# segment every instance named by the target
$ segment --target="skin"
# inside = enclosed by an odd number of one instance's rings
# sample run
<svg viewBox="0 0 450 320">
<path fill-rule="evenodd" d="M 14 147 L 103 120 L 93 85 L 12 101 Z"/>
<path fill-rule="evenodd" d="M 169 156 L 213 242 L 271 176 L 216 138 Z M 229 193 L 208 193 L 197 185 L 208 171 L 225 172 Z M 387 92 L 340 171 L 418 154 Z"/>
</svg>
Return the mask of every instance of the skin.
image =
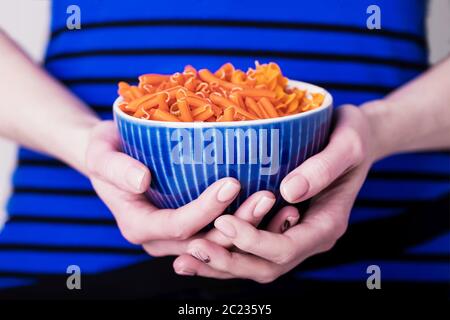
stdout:
<svg viewBox="0 0 450 320">
<path fill-rule="evenodd" d="M 376 161 L 392 153 L 450 148 L 450 62 L 449 58 L 381 100 L 369 102 L 358 108 L 350 105 L 342 106 L 336 111 L 336 124 L 327 147 L 323 151 L 307 160 L 284 179 L 281 185 L 281 194 L 290 204 L 312 199 L 310 208 L 301 215 L 293 206 L 284 207 L 273 219 L 266 230 L 257 229 L 258 224 L 274 203 L 274 196 L 268 191 L 255 192 L 233 215 L 219 216 L 240 190 L 239 182 L 232 178 L 225 178 L 214 183 L 196 200 L 178 209 L 161 210 L 149 203 L 143 195 L 151 180 L 150 172 L 143 164 L 122 153 L 119 148 L 117 131 L 112 122 L 99 120 L 81 101 L 29 60 L 4 34 L 0 33 L 0 47 L 3 57 L 0 61 L 0 93 L 4 100 L 0 107 L 0 135 L 23 145 L 51 155 L 65 162 L 88 177 L 99 196 L 111 210 L 124 237 L 130 242 L 142 245 L 147 252 L 154 256 L 176 255 L 174 270 L 181 275 L 194 275 L 224 279 L 243 278 L 263 283 L 271 282 L 311 256 L 331 249 L 337 240 L 345 233 L 351 208 L 371 166 Z M 212 221 L 216 227 L 207 233 L 197 233 Z"/>
</svg>

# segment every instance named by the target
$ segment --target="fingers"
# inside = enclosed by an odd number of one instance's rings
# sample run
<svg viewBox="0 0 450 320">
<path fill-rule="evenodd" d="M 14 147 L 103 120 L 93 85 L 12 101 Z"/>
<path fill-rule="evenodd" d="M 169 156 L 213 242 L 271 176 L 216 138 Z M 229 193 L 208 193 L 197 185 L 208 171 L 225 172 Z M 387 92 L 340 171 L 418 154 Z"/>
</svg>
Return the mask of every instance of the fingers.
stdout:
<svg viewBox="0 0 450 320">
<path fill-rule="evenodd" d="M 253 194 L 240 206 L 234 214 L 234 216 L 250 223 L 251 225 L 256 226 L 260 223 L 264 216 L 268 213 L 275 203 L 276 200 L 274 195 L 268 191 L 261 191 Z M 205 239 L 209 240 L 224 247 L 229 247 L 232 245 L 231 241 L 215 228 L 206 234 Z"/>
<path fill-rule="evenodd" d="M 211 274 L 211 270 L 205 268 L 206 265 L 215 270 L 220 272 L 222 276 L 229 274 L 236 278 L 251 279 L 261 283 L 265 283 L 273 281 L 280 273 L 281 268 L 268 261 L 259 258 L 252 255 L 243 254 L 229 251 L 218 245 L 203 239 L 199 239 L 192 242 L 189 246 L 188 251 L 191 255 L 199 260 L 203 265 L 190 261 L 186 266 L 195 271 L 195 274 L 202 276 L 207 273 Z"/>
<path fill-rule="evenodd" d="M 186 253 L 189 243 L 194 240 L 200 238 L 204 238 L 224 247 L 228 247 L 232 246 L 232 242 L 219 231 L 217 229 L 213 229 L 204 234 L 198 234 L 193 237 L 186 240 L 174 241 L 176 240 L 157 240 L 148 242 L 144 244 L 144 248 L 150 255 L 155 256 L 180 255 Z M 267 191 L 261 191 L 250 196 L 238 209 L 234 215 L 239 218 L 244 220 L 255 226 L 259 224 L 265 214 L 270 211 L 271 208 L 275 202 L 275 198 L 273 194 Z"/>
<path fill-rule="evenodd" d="M 143 193 L 148 189 L 150 182 L 150 171 L 145 165 L 129 156 L 119 151 L 119 139 L 117 129 L 112 121 L 107 121 L 99 124 L 93 130 L 86 154 L 86 166 L 89 173 L 108 182 L 113 184 L 123 190 L 133 193 Z"/>
<path fill-rule="evenodd" d="M 297 208 L 290 206 L 286 206 L 279 211 L 272 219 L 269 223 L 268 228 L 267 226 L 267 231 L 275 233 L 283 233 L 298 223 L 300 216 Z"/>
<path fill-rule="evenodd" d="M 356 107 L 346 106 L 339 109 L 338 114 L 337 125 L 332 134 L 329 143 L 325 149 L 321 152 L 308 159 L 284 178 L 281 184 L 280 189 L 282 195 L 289 203 L 297 203 L 312 197 L 325 188 L 348 169 L 353 167 L 361 162 L 365 155 L 364 137 L 365 133 L 363 126 L 358 122 L 363 122 L 361 118 L 360 112 Z"/>
<path fill-rule="evenodd" d="M 185 254 L 176 258 L 173 263 L 173 267 L 176 273 L 180 275 L 187 276 L 199 275 L 204 277 L 222 279 L 227 279 L 234 278 L 234 276 L 227 272 L 223 272 L 212 268 L 206 264 L 198 260 L 190 255 Z"/>
<path fill-rule="evenodd" d="M 240 190 L 240 186 L 237 180 L 233 178 L 225 178 L 216 182 L 206 189 L 197 199 L 186 205 L 175 210 L 171 209 L 158 210 L 152 209 L 145 198 L 133 199 L 127 198 L 125 202 L 119 199 L 111 200 L 115 205 L 112 210 L 115 216 L 119 226 L 125 238 L 129 241 L 136 244 L 142 244 L 154 240 L 184 240 L 192 236 L 215 219 L 235 198 Z"/>
<path fill-rule="evenodd" d="M 226 215 L 216 219 L 214 224 L 217 229 L 232 241 L 233 245 L 245 252 L 253 254 L 276 263 L 283 263 L 291 257 L 286 254 L 290 254 L 294 245 L 293 241 L 288 236 L 263 230 L 259 230 L 247 222 L 233 216 Z"/>
</svg>

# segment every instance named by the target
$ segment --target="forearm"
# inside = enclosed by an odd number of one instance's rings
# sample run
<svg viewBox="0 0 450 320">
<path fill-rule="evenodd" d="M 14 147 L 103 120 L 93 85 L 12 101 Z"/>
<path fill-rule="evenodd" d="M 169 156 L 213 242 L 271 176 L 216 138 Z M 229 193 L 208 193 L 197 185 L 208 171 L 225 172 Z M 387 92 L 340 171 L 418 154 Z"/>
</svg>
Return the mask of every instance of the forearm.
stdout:
<svg viewBox="0 0 450 320">
<path fill-rule="evenodd" d="M 375 159 L 379 159 L 394 153 L 450 148 L 450 58 L 447 59 L 417 78 L 398 89 L 382 100 L 363 105 L 362 109 L 368 116 L 372 125 L 373 133 L 376 138 Z"/>
<path fill-rule="evenodd" d="M 2 54 L 0 61 L 0 94 L 2 102 L 0 106 L 0 135 L 13 140 L 20 144 L 51 155 L 60 159 L 84 173 L 84 159 L 90 128 L 100 120 L 78 99 L 66 89 L 27 58 L 18 47 L 3 34 L 0 29 L 0 46 Z"/>
</svg>

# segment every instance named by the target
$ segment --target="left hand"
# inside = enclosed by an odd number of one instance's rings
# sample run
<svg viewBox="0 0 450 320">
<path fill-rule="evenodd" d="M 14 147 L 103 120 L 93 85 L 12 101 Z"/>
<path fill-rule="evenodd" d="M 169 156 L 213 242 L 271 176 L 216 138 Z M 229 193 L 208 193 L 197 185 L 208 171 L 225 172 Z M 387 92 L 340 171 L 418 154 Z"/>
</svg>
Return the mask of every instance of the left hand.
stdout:
<svg viewBox="0 0 450 320">
<path fill-rule="evenodd" d="M 251 279 L 261 283 L 271 282 L 296 266 L 308 257 L 331 249 L 346 230 L 351 209 L 358 193 L 373 162 L 376 146 L 376 141 L 372 134 L 370 121 L 361 110 L 353 106 L 343 106 L 337 110 L 337 123 L 326 148 L 306 161 L 284 178 L 280 187 L 282 196 L 290 203 L 297 203 L 314 197 L 300 224 L 294 225 L 299 219 L 298 210 L 291 206 L 283 208 L 271 221 L 267 230 L 259 230 L 253 225 L 235 216 L 229 215 L 220 216 L 215 221 L 215 228 L 236 247 L 233 251 L 206 239 L 199 239 L 190 241 L 186 250 L 192 254 L 181 254 L 174 262 L 174 268 L 177 273 L 186 269 L 192 270 L 197 275 L 216 278 L 238 278 Z M 207 259 L 197 259 L 193 257 L 207 257 Z"/>
</svg>

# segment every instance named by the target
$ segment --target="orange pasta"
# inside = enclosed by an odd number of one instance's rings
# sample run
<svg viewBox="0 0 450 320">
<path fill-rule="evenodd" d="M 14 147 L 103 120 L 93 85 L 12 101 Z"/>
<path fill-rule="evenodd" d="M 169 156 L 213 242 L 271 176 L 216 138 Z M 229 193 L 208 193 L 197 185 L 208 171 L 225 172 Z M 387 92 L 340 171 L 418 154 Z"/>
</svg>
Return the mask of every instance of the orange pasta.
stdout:
<svg viewBox="0 0 450 320">
<path fill-rule="evenodd" d="M 265 97 L 264 97 L 259 100 L 260 105 L 269 116 L 271 118 L 277 117 L 279 116 L 275 108 L 271 102 Z"/>
<path fill-rule="evenodd" d="M 217 121 L 224 122 L 228 121 L 232 121 L 234 120 L 234 116 L 235 112 L 233 107 L 227 107 L 224 111 L 223 115 L 220 117 L 219 118 Z"/>
<path fill-rule="evenodd" d="M 246 97 L 245 103 L 249 111 L 253 112 L 257 116 L 262 119 L 266 117 L 264 113 L 259 106 L 253 99 L 248 97 L 247 99 Z"/>
<path fill-rule="evenodd" d="M 151 74 L 144 74 L 140 76 L 138 85 L 131 85 L 125 82 L 118 82 L 118 93 L 122 98 L 119 108 L 129 115 L 146 120 L 184 122 L 202 121 L 209 122 L 220 122 L 254 120 L 281 117 L 312 110 L 321 106 L 325 97 L 324 93 L 309 92 L 295 88 L 289 88 L 287 79 L 282 75 L 280 67 L 276 63 L 260 64 L 256 62 L 255 68 L 249 68 L 247 72 L 237 69 L 230 63 L 223 64 L 215 73 L 205 69 L 198 70 L 188 64 L 182 72 L 178 72 L 171 75 Z"/>
<path fill-rule="evenodd" d="M 176 93 L 177 102 L 176 102 L 178 107 L 179 113 L 180 111 L 179 118 L 180 120 L 186 122 L 192 122 L 194 119 L 191 114 L 191 111 L 188 104 L 187 99 L 186 92 L 181 89 Z"/>
<path fill-rule="evenodd" d="M 163 111 L 159 109 L 152 109 L 150 112 L 150 119 L 160 121 L 165 121 L 180 122 L 180 120 L 175 116 L 165 111 Z"/>
</svg>

